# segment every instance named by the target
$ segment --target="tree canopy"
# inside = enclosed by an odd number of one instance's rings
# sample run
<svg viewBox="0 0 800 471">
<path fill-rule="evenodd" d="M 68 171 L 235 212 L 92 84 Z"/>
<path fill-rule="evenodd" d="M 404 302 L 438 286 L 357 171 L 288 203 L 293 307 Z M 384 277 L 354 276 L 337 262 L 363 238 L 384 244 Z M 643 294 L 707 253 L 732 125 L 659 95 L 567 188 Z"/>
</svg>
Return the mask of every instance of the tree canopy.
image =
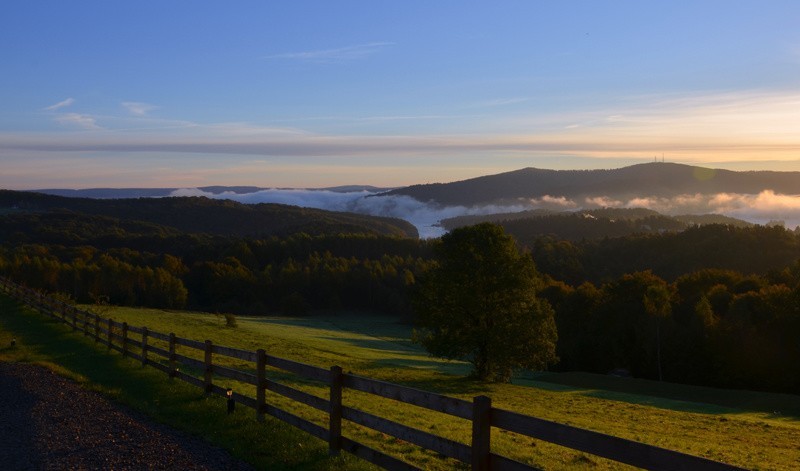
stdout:
<svg viewBox="0 0 800 471">
<path fill-rule="evenodd" d="M 422 276 L 414 301 L 415 313 L 415 339 L 434 356 L 469 361 L 473 366 L 473 375 L 481 380 L 508 381 L 513 371 L 520 368 L 541 369 L 556 360 L 555 349 L 557 337 L 552 307 L 546 301 L 537 297 L 537 289 L 540 278 L 530 255 L 519 251 L 513 238 L 505 233 L 501 226 L 486 223 L 457 229 L 442 237 L 441 242 L 435 249 L 437 265 Z"/>
</svg>

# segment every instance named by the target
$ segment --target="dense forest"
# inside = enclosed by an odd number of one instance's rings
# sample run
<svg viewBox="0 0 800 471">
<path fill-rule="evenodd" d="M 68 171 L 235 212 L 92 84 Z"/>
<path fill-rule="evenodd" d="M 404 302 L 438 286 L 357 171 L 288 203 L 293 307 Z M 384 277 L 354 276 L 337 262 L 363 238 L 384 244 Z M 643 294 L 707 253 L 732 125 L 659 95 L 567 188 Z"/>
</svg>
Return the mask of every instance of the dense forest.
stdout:
<svg viewBox="0 0 800 471">
<path fill-rule="evenodd" d="M 619 368 L 626 368 L 633 376 L 670 381 L 721 387 L 743 388 L 800 393 L 800 341 L 800 262 L 764 276 L 746 275 L 731 270 L 705 269 L 686 274 L 669 284 L 649 271 L 626 274 L 599 286 L 587 282 L 575 287 L 551 281 L 542 292 L 555 309 L 559 336 L 558 351 L 561 361 L 555 368 L 562 371 L 579 370 L 603 373 Z M 668 296 L 662 306 L 648 305 L 647 295 L 653 288 L 666 290 Z"/>
<path fill-rule="evenodd" d="M 714 224 L 719 224 L 737 227 L 749 227 L 754 225 L 738 219 L 716 214 L 667 216 L 652 210 L 640 208 L 605 208 L 601 209 L 557 212 L 540 209 L 511 213 L 506 213 L 477 216 L 461 216 L 441 221 L 442 226 L 448 230 L 484 222 L 490 222 L 501 225 L 521 241 L 529 241 L 542 236 L 551 236 L 558 239 L 577 241 L 593 239 L 615 238 L 637 234 L 661 234 L 667 232 L 679 232 L 691 227 Z"/>
<path fill-rule="evenodd" d="M 800 235 L 780 227 L 738 227 L 714 224 L 678 231 L 570 241 L 551 236 L 526 236 L 506 227 L 532 255 L 541 276 L 540 293 L 555 308 L 558 337 L 556 369 L 605 373 L 621 367 L 640 377 L 698 384 L 800 393 L 800 287 Z M 0 208 L 0 273 L 31 287 L 64 294 L 81 303 L 107 302 L 113 304 L 245 314 L 309 314 L 321 310 L 364 310 L 387 313 L 409 321 L 413 318 L 410 301 L 416 279 L 433 266 L 432 249 L 438 243 L 366 230 L 248 236 L 188 231 L 157 222 L 55 209 L 34 211 L 8 207 Z M 652 292 L 666 294 L 653 299 Z"/>
</svg>

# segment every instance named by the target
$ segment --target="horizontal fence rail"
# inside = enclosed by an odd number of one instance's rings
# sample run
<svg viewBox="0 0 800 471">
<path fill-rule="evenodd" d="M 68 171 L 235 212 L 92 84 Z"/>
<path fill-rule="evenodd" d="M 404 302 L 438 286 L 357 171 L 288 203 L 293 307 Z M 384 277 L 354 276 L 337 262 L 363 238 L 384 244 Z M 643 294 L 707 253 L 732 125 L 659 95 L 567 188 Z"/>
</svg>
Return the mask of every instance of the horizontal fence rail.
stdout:
<svg viewBox="0 0 800 471">
<path fill-rule="evenodd" d="M 491 452 L 491 431 L 493 427 L 645 469 L 716 471 L 742 469 L 731 465 L 666 449 L 492 407 L 490 397 L 479 396 L 470 401 L 345 373 L 337 365 L 327 369 L 269 355 L 264 350 L 250 351 L 215 344 L 211 341 L 191 340 L 102 317 L 0 277 L 0 291 L 37 311 L 58 320 L 114 350 L 176 378 L 203 389 L 206 394 L 226 397 L 229 391 L 214 382 L 216 376 L 255 386 L 256 398 L 232 391 L 231 397 L 235 402 L 255 410 L 258 421 L 269 415 L 327 442 L 332 456 L 343 450 L 388 470 L 416 470 L 414 465 L 370 447 L 342 434 L 342 420 L 348 421 L 466 464 L 474 470 L 533 470 L 533 466 Z M 456 417 L 471 422 L 472 438 L 468 445 L 351 407 L 341 405 L 344 389 L 354 390 Z M 266 402 L 266 390 L 328 415 L 327 428 Z M 267 377 L 267 367 L 287 372 L 328 389 L 330 397 L 322 398 Z M 246 371 L 213 363 L 215 354 L 253 364 L 252 369 Z"/>
</svg>

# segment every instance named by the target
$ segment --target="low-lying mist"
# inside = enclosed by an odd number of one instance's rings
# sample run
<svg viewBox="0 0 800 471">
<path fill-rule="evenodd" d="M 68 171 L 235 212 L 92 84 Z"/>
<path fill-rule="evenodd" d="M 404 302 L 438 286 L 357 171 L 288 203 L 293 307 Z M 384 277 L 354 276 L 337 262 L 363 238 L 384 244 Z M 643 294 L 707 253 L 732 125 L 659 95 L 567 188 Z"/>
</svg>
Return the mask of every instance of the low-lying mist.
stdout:
<svg viewBox="0 0 800 471">
<path fill-rule="evenodd" d="M 736 194 L 732 193 L 681 195 L 669 198 L 659 197 L 640 197 L 629 199 L 621 199 L 605 196 L 596 196 L 574 199 L 561 196 L 550 196 L 520 201 L 513 204 L 473 206 L 444 206 L 430 202 L 422 202 L 407 196 L 386 196 L 367 191 L 341 192 L 326 190 L 292 189 L 267 189 L 249 193 L 239 193 L 227 192 L 216 194 L 194 188 L 175 190 L 170 196 L 202 196 L 219 199 L 228 199 L 248 204 L 263 203 L 276 203 L 335 211 L 342 211 L 404 219 L 417 226 L 421 238 L 439 237 L 446 232 L 439 224 L 440 220 L 465 215 L 481 215 L 516 212 L 539 208 L 552 210 L 569 211 L 607 207 L 620 208 L 648 208 L 667 215 L 690 214 L 720 214 L 745 220 L 753 223 L 764 224 L 775 221 L 783 221 L 788 229 L 800 226 L 800 195 L 785 195 L 766 190 L 758 194 Z"/>
</svg>

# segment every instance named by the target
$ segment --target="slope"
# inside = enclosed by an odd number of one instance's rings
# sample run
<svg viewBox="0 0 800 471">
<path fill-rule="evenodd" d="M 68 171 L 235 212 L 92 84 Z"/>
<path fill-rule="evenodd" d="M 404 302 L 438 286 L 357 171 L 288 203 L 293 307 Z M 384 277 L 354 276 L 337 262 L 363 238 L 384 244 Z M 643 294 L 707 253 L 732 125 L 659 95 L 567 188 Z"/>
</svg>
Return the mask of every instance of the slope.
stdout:
<svg viewBox="0 0 800 471">
<path fill-rule="evenodd" d="M 37 193 L 0 190 L 0 209 L 30 212 L 40 212 L 60 209 L 78 213 L 151 223 L 192 233 L 204 233 L 217 235 L 254 236 L 286 235 L 303 232 L 311 235 L 345 233 L 367 233 L 416 238 L 418 234 L 414 226 L 403 220 L 274 204 L 261 204 L 249 205 L 227 200 L 218 200 L 201 197 L 116 199 L 69 198 Z"/>
<path fill-rule="evenodd" d="M 574 199 L 602 196 L 618 198 L 627 198 L 648 196 L 667 197 L 685 194 L 713 194 L 725 192 L 755 194 L 767 189 L 784 194 L 796 194 L 800 188 L 800 172 L 778 172 L 764 171 L 738 172 L 670 163 L 648 163 L 610 170 L 548 170 L 531 168 L 444 184 L 440 183 L 410 186 L 385 193 L 391 195 L 407 195 L 424 202 L 433 202 L 443 205 L 456 205 L 471 206 L 494 203 L 508 203 L 546 196 L 563 197 Z"/>
</svg>

